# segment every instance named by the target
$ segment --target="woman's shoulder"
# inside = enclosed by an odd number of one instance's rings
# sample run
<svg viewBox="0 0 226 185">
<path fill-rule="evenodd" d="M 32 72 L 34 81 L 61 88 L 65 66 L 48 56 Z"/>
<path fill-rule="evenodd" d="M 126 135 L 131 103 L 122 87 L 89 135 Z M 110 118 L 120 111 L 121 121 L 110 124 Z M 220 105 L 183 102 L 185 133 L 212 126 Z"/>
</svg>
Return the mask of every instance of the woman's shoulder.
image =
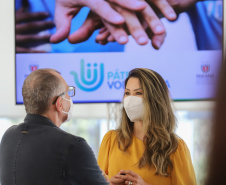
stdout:
<svg viewBox="0 0 226 185">
<path fill-rule="evenodd" d="M 184 156 L 187 157 L 185 156 L 190 156 L 190 152 L 187 146 L 187 145 L 183 139 L 179 137 L 177 137 L 178 145 L 177 149 L 175 151 L 172 155 L 172 157 L 177 157 L 175 158 Z"/>
<path fill-rule="evenodd" d="M 178 138 L 178 146 L 176 150 L 170 157 L 171 158 L 173 167 L 172 172 L 172 178 L 173 184 L 183 184 L 196 185 L 196 179 L 194 170 L 191 157 L 190 152 L 184 140 L 180 138 Z"/>
<path fill-rule="evenodd" d="M 102 143 L 108 143 L 112 140 L 114 140 L 117 136 L 117 132 L 115 130 L 111 130 L 109 131 L 105 134 L 103 138 Z"/>
<path fill-rule="evenodd" d="M 108 137 L 109 138 L 117 136 L 117 131 L 115 130 L 111 130 L 107 132 L 104 137 Z"/>
<path fill-rule="evenodd" d="M 177 150 L 180 151 L 184 150 L 188 150 L 187 144 L 185 142 L 182 138 L 178 137 L 177 141 L 178 139 L 178 146 Z"/>
</svg>

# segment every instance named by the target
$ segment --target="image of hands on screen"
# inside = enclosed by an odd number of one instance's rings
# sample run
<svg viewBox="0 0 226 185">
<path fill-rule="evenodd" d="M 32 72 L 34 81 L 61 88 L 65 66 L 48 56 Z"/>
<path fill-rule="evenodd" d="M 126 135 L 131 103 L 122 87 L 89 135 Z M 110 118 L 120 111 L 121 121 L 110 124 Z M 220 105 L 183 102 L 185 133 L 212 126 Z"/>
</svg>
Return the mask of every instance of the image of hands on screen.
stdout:
<svg viewBox="0 0 226 185">
<path fill-rule="evenodd" d="M 49 15 L 50 14 L 46 11 L 38 12 L 30 12 L 25 9 L 27 9 L 29 5 L 27 1 L 23 1 L 22 3 L 21 1 L 21 6 L 17 11 L 16 9 L 15 18 L 15 31 L 16 37 L 15 35 L 16 43 L 16 52 L 19 53 L 40 53 L 45 52 L 45 50 L 39 49 L 33 49 L 33 47 L 47 43 L 49 43 L 49 40 L 51 35 L 49 34 L 40 34 L 40 33 L 53 27 L 54 27 L 54 22 L 52 21 L 45 20 Z"/>
<path fill-rule="evenodd" d="M 175 11 L 180 12 L 184 11 L 196 2 L 193 0 L 182 1 L 182 0 L 173 1 L 169 0 L 170 1 L 162 0 L 157 1 L 151 0 L 147 0 L 148 5 L 144 10 L 136 12 L 130 11 L 116 5 L 112 6 L 119 12 L 123 13 L 125 20 L 125 24 L 120 26 L 116 25 L 112 25 L 103 20 L 104 24 L 104 28 L 100 30 L 100 34 L 97 36 L 96 41 L 101 44 L 105 44 L 108 42 L 116 41 L 120 43 L 118 37 L 122 35 L 126 37 L 128 33 L 131 34 L 138 44 L 143 45 L 148 43 L 148 37 L 152 40 L 152 45 L 155 49 L 159 49 L 163 42 L 166 35 L 166 31 L 162 23 L 158 17 L 166 17 L 169 21 L 173 21 L 176 19 L 176 15 Z M 138 37 L 139 34 L 143 34 L 143 37 Z M 142 38 L 142 42 L 140 42 L 139 38 Z M 124 42 L 120 44 L 125 44 Z M 125 40 L 128 41 L 128 38 Z M 126 32 L 127 29 L 127 33 Z"/>
<path fill-rule="evenodd" d="M 57 28 L 57 32 L 52 36 L 51 41 L 54 42 L 59 42 L 63 40 L 67 37 L 71 43 L 76 43 L 81 42 L 88 39 L 91 34 L 98 28 L 99 28 L 104 24 L 107 29 L 101 29 L 102 36 L 106 37 L 110 36 L 109 41 L 116 41 L 121 44 L 125 44 L 128 42 L 128 38 L 126 30 L 131 34 L 138 44 L 143 45 L 148 43 L 148 35 L 152 37 L 154 35 L 165 35 L 165 30 L 163 25 L 158 17 L 151 7 L 145 1 L 127 0 L 120 1 L 116 0 L 112 1 L 113 3 L 107 2 L 100 0 L 96 0 L 95 3 L 87 1 L 87 6 L 90 6 L 91 11 L 83 25 L 79 30 L 72 34 L 68 37 L 70 30 L 70 22 L 73 17 L 78 13 L 80 5 L 79 1 L 73 0 L 68 0 L 64 1 L 60 0 L 56 0 L 56 8 L 55 19 Z M 155 2 L 154 0 L 155 4 L 164 15 L 166 17 L 170 20 L 176 19 L 176 15 L 174 11 L 170 5 L 164 0 L 160 0 Z M 146 34 L 144 27 L 149 28 L 149 32 L 150 33 Z M 122 15 L 119 17 L 116 13 L 112 8 Z M 123 20 L 123 22 L 116 21 L 114 20 Z M 99 41 L 99 37 L 95 40 Z M 103 44 L 107 42 L 105 42 L 99 42 Z"/>
<path fill-rule="evenodd" d="M 214 35 L 218 43 L 213 48 L 213 44 L 208 48 L 206 44 L 201 43 L 202 47 L 198 47 L 198 49 L 216 49 L 221 48 L 218 41 L 222 34 L 222 12 L 213 14 L 218 15 L 221 20 L 212 15 L 208 8 L 211 3 L 222 4 L 222 0 L 216 1 L 200 2 L 201 4 L 197 5 L 193 5 L 197 2 L 193 0 L 178 0 L 174 1 L 170 0 L 160 0 L 156 1 L 152 0 L 143 1 L 133 0 L 113 0 L 109 1 L 99 0 L 88 0 L 86 1 L 78 0 L 16 0 L 16 53 L 39 52 L 51 52 L 55 53 L 76 52 L 123 52 L 125 47 L 129 40 L 127 36 L 131 35 L 134 39 L 138 46 L 148 44 L 151 39 L 152 48 L 159 49 L 162 45 L 166 36 L 167 30 L 159 17 L 164 17 L 170 21 L 175 20 L 180 12 L 186 11 L 190 19 L 196 39 L 197 45 L 200 45 L 201 40 L 207 39 L 208 40 L 210 36 Z M 213 21 L 217 24 L 217 31 L 206 34 L 200 39 L 200 34 L 211 25 Z M 204 20 L 209 25 L 200 25 L 199 22 Z M 204 10 L 208 10 L 207 15 L 203 15 Z M 56 27 L 54 25 L 53 20 L 55 21 Z M 213 11 L 217 11 L 216 7 Z M 201 26 L 204 28 L 200 29 Z"/>
</svg>

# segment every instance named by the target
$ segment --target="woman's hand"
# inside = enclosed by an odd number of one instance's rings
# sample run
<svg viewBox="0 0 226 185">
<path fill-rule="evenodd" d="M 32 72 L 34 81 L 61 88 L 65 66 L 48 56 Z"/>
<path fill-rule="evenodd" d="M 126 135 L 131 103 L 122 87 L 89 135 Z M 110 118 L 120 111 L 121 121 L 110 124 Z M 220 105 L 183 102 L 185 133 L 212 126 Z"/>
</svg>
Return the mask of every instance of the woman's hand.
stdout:
<svg viewBox="0 0 226 185">
<path fill-rule="evenodd" d="M 128 185 L 152 185 L 147 183 L 139 176 L 141 175 L 139 175 L 134 172 L 130 170 L 120 170 L 119 174 L 120 172 L 120 174 L 124 174 L 126 175 L 122 175 L 121 179 L 122 177 L 125 181 L 125 184 Z"/>
<path fill-rule="evenodd" d="M 120 170 L 117 175 L 116 175 L 110 178 L 112 179 L 109 179 L 110 185 L 125 185 L 125 180 L 121 177 L 125 176 L 121 174 L 121 170 Z"/>
</svg>

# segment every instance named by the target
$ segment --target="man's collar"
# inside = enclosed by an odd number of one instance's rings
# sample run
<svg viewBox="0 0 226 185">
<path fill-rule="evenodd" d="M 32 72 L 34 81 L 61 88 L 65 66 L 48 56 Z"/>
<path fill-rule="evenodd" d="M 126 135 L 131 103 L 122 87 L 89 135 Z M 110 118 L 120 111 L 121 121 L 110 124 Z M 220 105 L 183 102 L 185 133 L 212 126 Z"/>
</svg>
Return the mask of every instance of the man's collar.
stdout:
<svg viewBox="0 0 226 185">
<path fill-rule="evenodd" d="M 53 127 L 57 127 L 51 120 L 46 117 L 39 114 L 27 114 L 24 120 L 25 123 L 33 124 L 37 124 L 42 125 Z"/>
</svg>

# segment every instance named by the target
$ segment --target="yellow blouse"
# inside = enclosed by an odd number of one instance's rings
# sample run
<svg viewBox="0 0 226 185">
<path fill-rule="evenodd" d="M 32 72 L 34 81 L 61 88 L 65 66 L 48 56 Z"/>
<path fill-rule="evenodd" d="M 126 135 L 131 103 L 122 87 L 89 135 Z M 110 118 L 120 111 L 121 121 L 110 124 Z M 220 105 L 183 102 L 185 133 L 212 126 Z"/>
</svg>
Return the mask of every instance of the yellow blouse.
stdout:
<svg viewBox="0 0 226 185">
<path fill-rule="evenodd" d="M 185 142 L 180 138 L 178 142 L 178 147 L 176 151 L 170 156 L 173 166 L 172 174 L 168 177 L 164 177 L 157 175 L 155 175 L 155 171 L 154 167 L 150 168 L 146 167 L 139 169 L 137 164 L 139 160 L 142 156 L 144 151 L 144 145 L 142 141 L 133 136 L 132 142 L 125 153 L 118 149 L 117 135 L 115 131 L 111 130 L 105 135 L 102 141 L 99 151 L 98 159 L 98 163 L 100 167 L 108 176 L 110 178 L 118 173 L 121 169 L 126 170 L 131 170 L 140 175 L 146 183 L 153 185 L 196 185 L 196 180 L 193 166 L 191 160 L 190 153 Z"/>
</svg>

